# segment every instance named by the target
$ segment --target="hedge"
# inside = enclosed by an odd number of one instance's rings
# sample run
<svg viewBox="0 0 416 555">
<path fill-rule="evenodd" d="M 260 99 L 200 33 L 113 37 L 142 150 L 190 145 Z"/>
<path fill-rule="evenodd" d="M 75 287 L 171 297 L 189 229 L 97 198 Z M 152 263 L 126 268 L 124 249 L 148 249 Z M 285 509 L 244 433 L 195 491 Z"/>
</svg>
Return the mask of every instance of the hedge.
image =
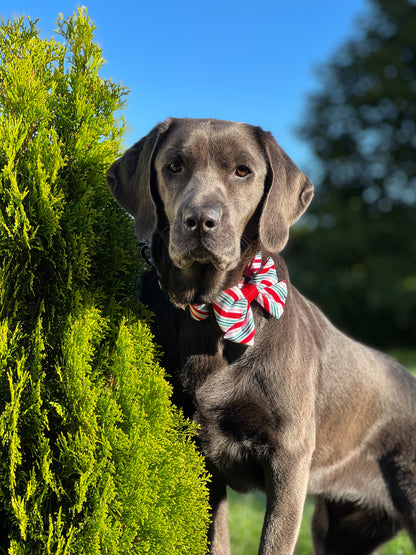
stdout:
<svg viewBox="0 0 416 555">
<path fill-rule="evenodd" d="M 145 320 L 149 315 L 137 304 L 137 282 L 143 267 L 130 218 L 113 201 L 105 183 L 104 172 L 118 154 L 125 123 L 115 113 L 123 107 L 127 91 L 122 86 L 101 78 L 102 52 L 93 41 L 94 27 L 83 7 L 69 19 L 59 18 L 57 36 L 48 40 L 40 37 L 36 21 L 21 17 L 0 25 L 0 552 L 13 554 L 201 554 L 207 551 L 206 531 L 209 519 L 206 484 L 208 479 L 202 459 L 193 445 L 194 428 L 170 402 L 171 390 L 158 363 L 159 355 Z"/>
</svg>

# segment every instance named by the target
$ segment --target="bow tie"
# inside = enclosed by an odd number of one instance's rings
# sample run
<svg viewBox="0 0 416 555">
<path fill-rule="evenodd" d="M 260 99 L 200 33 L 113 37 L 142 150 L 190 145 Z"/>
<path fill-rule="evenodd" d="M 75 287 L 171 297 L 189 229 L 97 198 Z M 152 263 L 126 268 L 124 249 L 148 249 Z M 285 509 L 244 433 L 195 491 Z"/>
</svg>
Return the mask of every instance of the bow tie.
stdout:
<svg viewBox="0 0 416 555">
<path fill-rule="evenodd" d="M 224 333 L 225 338 L 234 342 L 249 345 L 254 345 L 255 328 L 251 304 L 254 300 L 275 318 L 280 318 L 283 312 L 287 295 L 287 286 L 285 281 L 278 281 L 273 260 L 269 257 L 262 266 L 262 253 L 258 253 L 246 269 L 239 284 L 221 292 L 212 304 L 217 323 Z M 191 316 L 198 321 L 208 318 L 209 314 L 209 304 L 198 305 L 189 304 Z"/>
</svg>

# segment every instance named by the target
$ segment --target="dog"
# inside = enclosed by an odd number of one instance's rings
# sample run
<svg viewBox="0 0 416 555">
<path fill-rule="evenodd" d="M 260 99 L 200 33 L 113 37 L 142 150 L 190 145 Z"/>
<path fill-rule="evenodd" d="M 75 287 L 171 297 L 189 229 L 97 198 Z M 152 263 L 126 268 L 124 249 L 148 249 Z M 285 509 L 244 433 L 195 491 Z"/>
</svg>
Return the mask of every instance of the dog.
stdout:
<svg viewBox="0 0 416 555">
<path fill-rule="evenodd" d="M 151 241 L 151 261 L 154 268 L 143 280 L 143 300 L 155 314 L 154 336 L 164 352 L 163 363 L 173 382 L 173 400 L 199 425 L 198 443 L 212 477 L 210 496 L 212 522 L 209 531 L 210 551 L 216 555 L 230 554 L 226 494 L 226 485 L 243 493 L 255 487 L 266 492 L 267 504 L 258 553 L 288 555 L 294 552 L 307 493 L 316 498 L 311 531 L 316 554 L 369 554 L 404 528 L 416 547 L 416 380 L 396 361 L 355 341 L 338 331 L 314 304 L 302 296 L 291 283 L 281 252 L 287 243 L 290 226 L 303 214 L 313 197 L 313 186 L 268 132 L 252 125 L 211 119 L 171 119 L 159 124 L 110 166 L 106 177 L 114 198 L 134 219 L 137 238 L 142 242 Z"/>
</svg>

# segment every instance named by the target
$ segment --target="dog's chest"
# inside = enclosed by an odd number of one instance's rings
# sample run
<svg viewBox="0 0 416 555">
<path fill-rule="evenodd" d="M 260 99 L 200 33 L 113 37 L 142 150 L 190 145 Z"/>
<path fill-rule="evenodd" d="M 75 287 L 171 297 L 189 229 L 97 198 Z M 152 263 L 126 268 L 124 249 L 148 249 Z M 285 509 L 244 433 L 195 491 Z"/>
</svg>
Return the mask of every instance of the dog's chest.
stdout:
<svg viewBox="0 0 416 555">
<path fill-rule="evenodd" d="M 199 427 L 199 442 L 202 450 L 207 458 L 226 478 L 227 482 L 235 489 L 242 491 L 253 488 L 263 488 L 264 480 L 261 462 L 267 454 L 276 430 L 276 414 L 271 401 L 261 386 L 261 368 L 257 369 L 252 361 L 252 357 L 246 354 L 231 362 L 220 353 L 210 356 L 190 356 L 182 369 L 183 374 L 188 377 L 194 373 L 201 372 L 201 368 L 205 366 L 204 377 L 195 386 L 192 392 L 194 413 L 192 417 Z"/>
<path fill-rule="evenodd" d="M 251 487 L 263 487 L 263 475 L 259 462 L 263 458 L 275 426 L 275 417 L 272 403 L 262 382 L 262 369 L 259 364 L 260 357 L 257 346 L 247 347 L 223 339 L 221 331 L 213 318 L 200 322 L 193 320 L 187 312 L 173 308 L 169 302 L 149 303 L 156 316 L 153 329 L 164 354 L 162 362 L 170 377 L 174 388 L 173 402 L 184 409 L 185 414 L 199 425 L 198 441 L 207 459 L 219 470 L 227 476 L 227 480 L 235 489 L 244 490 Z M 262 321 L 261 312 L 254 309 L 257 329 L 261 335 Z M 156 289 L 154 299 L 161 297 Z"/>
</svg>

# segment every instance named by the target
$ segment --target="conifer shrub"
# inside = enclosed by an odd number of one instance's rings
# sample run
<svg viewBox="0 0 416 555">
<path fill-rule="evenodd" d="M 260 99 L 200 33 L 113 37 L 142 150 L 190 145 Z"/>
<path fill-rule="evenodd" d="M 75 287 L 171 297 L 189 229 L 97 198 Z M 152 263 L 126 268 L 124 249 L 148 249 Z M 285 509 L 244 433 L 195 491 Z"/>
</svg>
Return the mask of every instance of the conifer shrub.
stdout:
<svg viewBox="0 0 416 555">
<path fill-rule="evenodd" d="M 57 39 L 41 39 L 35 22 L 22 17 L 0 25 L 0 552 L 15 555 L 54 554 L 205 554 L 208 516 L 205 469 L 193 443 L 194 428 L 170 403 L 170 388 L 159 365 L 157 349 L 136 304 L 138 275 L 143 268 L 130 218 L 110 199 L 103 173 L 118 154 L 124 123 L 114 114 L 123 106 L 126 89 L 98 76 L 103 61 L 100 49 L 93 41 L 94 28 L 84 8 L 71 18 L 58 20 Z"/>
</svg>

